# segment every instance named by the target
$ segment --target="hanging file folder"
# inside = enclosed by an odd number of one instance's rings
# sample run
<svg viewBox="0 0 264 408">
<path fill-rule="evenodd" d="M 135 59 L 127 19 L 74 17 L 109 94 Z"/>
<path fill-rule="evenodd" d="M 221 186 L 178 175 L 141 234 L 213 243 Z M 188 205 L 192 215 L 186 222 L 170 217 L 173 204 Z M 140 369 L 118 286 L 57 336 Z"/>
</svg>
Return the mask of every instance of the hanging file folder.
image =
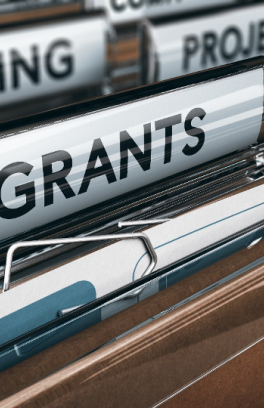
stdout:
<svg viewBox="0 0 264 408">
<path fill-rule="evenodd" d="M 2 168 L 1 217 L 15 228 L 13 235 L 17 242 L 9 249 L 0 299 L 0 338 L 0 362 L 2 371 L 38 353 L 137 302 L 146 298 L 210 265 L 217 255 L 227 257 L 226 243 L 246 236 L 243 246 L 235 246 L 236 250 L 243 249 L 251 231 L 255 231 L 248 244 L 261 239 L 261 225 L 263 218 L 263 159 L 262 132 L 263 96 L 263 59 L 259 58 L 241 63 L 139 89 L 134 91 L 50 112 L 18 122 L 7 123 L 2 126 L 3 136 L 0 141 L 9 151 L 11 141 L 19 141 L 12 151 L 12 164 Z M 124 125 L 126 119 L 143 123 L 144 140 L 153 135 L 145 130 L 153 125 L 143 122 L 155 114 L 161 115 L 159 102 L 181 97 L 187 111 L 196 104 L 195 96 L 204 110 L 213 108 L 204 91 L 213 92 L 216 87 L 220 109 L 209 113 L 209 122 L 203 122 L 204 118 L 198 117 L 191 119 L 191 123 L 198 119 L 204 129 L 182 123 L 183 114 L 165 117 L 165 111 L 171 113 L 169 105 L 162 105 L 162 114 L 155 122 L 155 129 L 160 132 L 147 147 L 131 136 L 132 130 L 117 131 L 117 139 L 112 131 L 117 125 L 109 119 L 114 113 Z M 78 194 L 67 196 L 77 183 L 81 167 L 78 161 L 87 137 L 85 130 L 101 128 L 97 122 L 102 115 L 113 128 L 107 128 L 105 138 L 90 139 L 91 149 L 81 185 L 87 184 L 85 207 L 75 208 L 73 200 L 79 199 Z M 31 239 L 34 235 L 36 224 L 49 209 L 51 231 L 45 226 L 42 239 L 18 241 L 18 233 L 29 227 L 26 219 L 19 225 L 24 210 L 32 206 L 28 213 L 32 218 L 36 206 L 40 214 L 32 220 Z M 56 149 L 52 154 L 42 151 L 43 176 L 35 160 L 37 149 L 26 153 L 34 156 L 27 162 L 18 162 L 14 154 L 24 155 L 33 133 L 38 140 L 38 149 L 48 149 L 47 136 L 52 138 L 54 150 L 65 144 L 70 152 Z M 78 216 L 78 210 L 82 209 L 89 214 L 90 208 L 96 231 L 91 232 Z M 52 247 L 67 245 L 86 245 L 72 256 L 71 250 L 52 254 Z M 66 205 L 60 205 L 56 197 L 70 203 L 68 209 L 72 218 L 69 225 L 63 215 Z M 18 202 L 5 202 L 11 182 Z M 127 113 L 140 112 L 141 105 L 146 106 L 151 102 L 153 109 L 131 118 Z M 94 219 L 94 207 L 87 202 L 87 195 L 101 205 Z M 116 168 L 116 147 L 126 146 L 126 155 L 121 148 L 121 157 Z M 19 269 L 22 263 L 22 272 L 11 274 L 16 250 L 21 258 L 15 258 L 14 267 Z M 69 136 L 76 125 L 80 132 L 72 142 Z M 172 128 L 177 125 L 183 126 L 184 132 L 173 134 Z M 2 238 L 13 237 L 10 228 L 4 229 Z M 116 233 L 114 222 L 119 215 L 121 231 Z M 51 233 L 54 220 L 57 224 L 58 239 Z M 33 168 L 28 173 L 16 165 L 29 165 Z M 108 178 L 119 173 L 125 176 L 112 182 Z M 69 156 L 65 160 L 53 155 L 58 151 Z M 90 195 L 93 182 L 98 192 L 98 196 Z M 121 196 L 116 207 L 108 200 Z M 118 184 L 115 191 L 107 196 L 114 183 Z M 144 187 L 146 195 L 140 190 L 130 193 L 137 187 Z M 42 193 L 38 186 L 43 177 L 44 183 Z M 126 181 L 125 190 L 120 192 L 121 182 Z M 26 200 L 21 207 L 17 206 L 21 197 Z M 100 190 L 102 180 L 109 188 Z M 96 139 L 102 149 L 93 148 Z M 18 177 L 23 177 L 24 184 L 19 186 Z M 227 86 L 229 91 L 229 99 L 223 92 Z M 34 176 L 34 166 L 39 177 L 25 179 Z M 150 159 L 150 169 L 144 169 Z M 94 301 L 101 305 L 93 309 Z M 188 171 L 195 167 L 195 175 Z M 129 293 L 121 294 L 129 286 Z M 92 246 L 93 241 L 99 242 L 98 246 Z M 181 162 L 179 154 L 186 156 Z M 45 206 L 40 205 L 41 195 Z M 23 257 L 23 250 L 30 251 Z M 242 92 L 246 100 L 239 98 Z M 118 203 L 124 206 L 118 211 Z M 9 173 L 14 166 L 17 171 Z M 64 168 L 57 167 L 60 161 Z M 107 297 L 105 307 L 101 307 Z M 109 145 L 110 139 L 116 142 Z M 159 219 L 153 219 L 154 213 Z"/>
<path fill-rule="evenodd" d="M 130 192 L 225 155 L 248 148 L 262 140 L 263 90 L 263 59 L 259 58 L 146 87 L 139 88 L 132 91 L 72 106 L 20 121 L 2 125 L 1 142 L 2 160 L 0 174 L 0 240 L 45 224 Z M 33 140 L 37 142 L 34 149 L 29 149 Z"/>
<path fill-rule="evenodd" d="M 157 404 L 177 390 L 179 391 L 206 374 L 213 368 L 221 365 L 253 345 L 263 338 L 262 290 L 263 272 L 263 261 L 259 265 L 249 268 L 248 272 L 235 274 L 217 285 L 213 285 L 205 292 L 200 292 L 196 298 L 190 299 L 184 304 L 177 304 L 158 314 L 131 330 L 114 339 L 107 344 L 48 377 L 3 401 L 1 405 L 10 404 L 24 404 L 30 406 L 40 400 L 42 406 L 59 404 L 69 407 L 78 396 L 78 406 L 85 406 L 88 395 L 91 406 L 101 405 L 116 406 L 151 406 Z M 136 377 L 141 385 L 138 393 L 138 383 Z"/>
<path fill-rule="evenodd" d="M 95 297 L 104 298 L 102 290 L 107 281 L 107 295 L 114 287 L 112 283 L 116 283 L 118 289 L 122 283 L 122 277 L 119 272 L 125 273 L 126 263 L 131 260 L 131 253 L 135 248 L 131 242 L 126 249 L 117 249 L 118 254 L 112 253 L 111 263 L 107 260 L 104 248 L 91 255 L 98 256 L 105 265 L 100 275 L 100 264 L 96 260 L 93 266 L 89 264 L 89 256 L 82 258 L 84 269 L 79 265 L 74 265 L 79 259 L 68 262 L 68 272 L 64 265 L 60 268 L 55 268 L 25 281 L 17 282 L 14 288 L 8 289 L 8 279 L 5 279 L 5 293 L 0 294 L 0 301 L 5 305 L 1 321 L 2 328 L 1 337 L 2 342 L 1 367 L 3 369 L 38 352 L 59 341 L 91 325 L 116 313 L 137 301 L 137 296 L 142 299 L 156 293 L 161 289 L 181 280 L 229 254 L 228 244 L 224 241 L 234 239 L 233 251 L 259 242 L 262 232 L 261 221 L 259 227 L 250 225 L 248 232 L 240 230 L 236 233 L 232 228 L 233 223 L 231 219 L 229 235 L 233 232 L 233 236 L 221 235 L 227 226 L 221 227 L 221 222 L 214 231 L 206 231 L 200 236 L 198 230 L 193 232 L 196 239 L 192 240 L 191 233 L 186 239 L 187 251 L 195 251 L 195 241 L 200 241 L 200 247 L 192 256 L 184 256 L 184 245 L 179 238 L 169 243 L 173 252 L 168 251 L 167 245 L 164 245 L 165 251 L 161 252 L 159 246 L 153 248 L 157 256 L 157 267 L 160 257 L 161 262 L 160 267 L 150 275 L 143 270 L 143 279 L 148 281 L 142 285 L 141 280 L 135 281 L 134 287 L 140 285 L 138 289 L 130 289 L 130 295 L 124 295 L 130 301 L 123 303 L 119 301 L 117 306 L 111 302 L 102 309 L 91 310 L 80 317 L 57 328 L 35 336 L 34 341 L 28 339 L 28 331 L 37 329 L 45 324 L 59 325 L 60 321 L 56 320 L 56 315 L 69 319 L 72 313 L 79 313 L 92 303 Z M 167 226 L 166 235 L 167 240 L 174 229 L 171 220 L 162 225 Z M 96 276 L 103 278 L 101 282 L 96 286 L 91 278 L 94 272 Z M 219 242 L 214 242 L 204 239 L 211 233 L 215 239 L 220 239 L 220 246 L 218 251 Z M 202 252 L 207 248 L 211 255 L 207 258 Z M 175 260 L 179 257 L 181 266 L 177 267 L 178 261 L 173 263 L 172 254 Z M 169 267 L 171 268 L 168 276 L 161 274 Z M 120 255 L 123 251 L 127 261 L 120 260 Z M 64 290 L 58 289 L 59 279 Z M 157 280 L 156 275 L 162 276 L 161 281 Z M 152 238 L 155 243 L 154 235 L 147 232 Z M 84 273 L 84 279 L 80 277 L 80 273 Z M 65 304 L 65 309 L 57 310 Z M 240 229 L 244 226 L 238 221 Z M 241 200 L 238 193 L 237 203 Z M 157 235 L 162 238 L 161 230 Z M 152 227 L 154 232 L 159 227 Z M 6 345 L 2 344 L 6 341 L 10 341 Z M 105 248 L 111 251 L 111 246 Z M 166 262 L 162 268 L 162 261 Z M 84 304 L 77 304 L 82 300 Z M 204 211 L 209 211 L 205 206 Z M 214 207 L 215 213 L 219 212 Z M 18 243 L 12 250 L 19 246 Z M 58 273 L 62 272 L 61 278 Z M 253 216 L 251 222 L 255 221 Z M 133 282 L 134 278 L 128 280 Z"/>
<path fill-rule="evenodd" d="M 127 299 L 125 293 L 123 300 L 119 299 L 111 305 L 101 305 L 101 317 L 105 316 L 100 324 L 94 325 L 46 350 L 22 362 L 28 352 L 28 357 L 33 355 L 32 351 L 35 341 L 28 341 L 27 345 L 22 342 L 14 347 L 21 352 L 17 356 L 19 364 L 0 373 L 2 388 L 1 398 L 3 399 L 37 382 L 90 353 L 129 330 L 176 304 L 185 304 L 192 298 L 197 297 L 198 293 L 213 285 L 220 285 L 221 281 L 237 271 L 248 270 L 249 266 L 263 256 L 263 239 L 260 238 L 263 233 L 263 227 L 247 233 L 223 246 L 221 251 L 213 251 L 211 264 L 207 262 L 209 266 L 205 267 L 204 261 L 208 256 L 199 257 L 192 263 L 187 263 L 185 267 L 185 279 L 181 279 L 181 274 L 179 270 L 159 277 L 158 285 L 153 282 L 148 286 L 158 286 L 159 292 L 151 296 L 144 291 L 137 297 Z M 125 303 L 127 308 L 120 313 Z M 191 276 L 186 278 L 187 269 Z M 112 317 L 105 318 L 111 315 L 108 311 L 112 312 Z M 113 313 L 114 305 L 117 311 Z M 193 273 L 195 267 L 197 272 Z"/>
</svg>

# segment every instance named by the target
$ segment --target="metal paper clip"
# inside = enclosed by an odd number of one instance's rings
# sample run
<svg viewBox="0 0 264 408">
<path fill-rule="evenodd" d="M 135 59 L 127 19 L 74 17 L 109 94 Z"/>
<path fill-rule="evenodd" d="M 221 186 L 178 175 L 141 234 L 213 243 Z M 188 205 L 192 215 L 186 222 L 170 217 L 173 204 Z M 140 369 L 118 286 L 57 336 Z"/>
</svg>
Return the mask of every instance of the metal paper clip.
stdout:
<svg viewBox="0 0 264 408">
<path fill-rule="evenodd" d="M 8 250 L 6 258 L 6 264 L 5 268 L 4 277 L 3 292 L 8 291 L 10 284 L 12 262 L 14 253 L 18 248 L 27 247 L 34 247 L 50 245 L 55 245 L 77 243 L 84 243 L 96 241 L 114 240 L 133 239 L 141 239 L 145 246 L 150 257 L 151 261 L 149 265 L 142 275 L 142 277 L 150 274 L 154 269 L 157 263 L 157 256 L 155 251 L 152 245 L 150 240 L 146 234 L 138 232 L 139 233 L 129 233 L 121 234 L 105 235 L 91 236 L 79 238 L 69 238 L 53 239 L 33 241 L 25 241 L 19 242 L 11 246 Z"/>
</svg>

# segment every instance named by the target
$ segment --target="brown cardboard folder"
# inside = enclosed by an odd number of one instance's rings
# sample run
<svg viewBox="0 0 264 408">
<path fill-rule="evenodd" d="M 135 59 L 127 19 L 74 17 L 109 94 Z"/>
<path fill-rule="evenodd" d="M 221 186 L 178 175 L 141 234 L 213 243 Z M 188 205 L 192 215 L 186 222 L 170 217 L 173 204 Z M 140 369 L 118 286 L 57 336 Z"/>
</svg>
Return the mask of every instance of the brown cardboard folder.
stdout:
<svg viewBox="0 0 264 408">
<path fill-rule="evenodd" d="M 111 342 L 116 337 L 174 305 L 180 301 L 262 256 L 264 244 L 262 240 L 251 248 L 239 252 L 153 296 L 110 318 L 0 374 L 2 397 L 1 407 L 78 407 L 117 407 L 150 407 L 169 397 L 236 355 L 264 336 L 264 265 L 258 266 L 180 307 L 169 311 Z M 110 343 L 102 347 L 108 340 Z"/>
</svg>

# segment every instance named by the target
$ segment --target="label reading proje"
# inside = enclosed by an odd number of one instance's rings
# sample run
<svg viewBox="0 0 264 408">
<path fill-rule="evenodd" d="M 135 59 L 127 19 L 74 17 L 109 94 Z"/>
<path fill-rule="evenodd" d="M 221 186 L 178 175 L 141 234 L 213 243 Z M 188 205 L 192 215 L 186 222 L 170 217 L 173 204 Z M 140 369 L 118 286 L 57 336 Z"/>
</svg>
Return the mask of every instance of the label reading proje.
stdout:
<svg viewBox="0 0 264 408">
<path fill-rule="evenodd" d="M 149 77 L 149 82 L 159 81 L 186 74 L 203 70 L 257 56 L 262 55 L 264 51 L 264 5 L 246 7 L 242 9 L 230 10 L 204 17 L 195 18 L 172 22 L 165 24 L 148 24 L 149 36 L 153 45 L 153 53 L 150 60 L 151 62 L 149 69 L 150 70 L 154 60 L 157 59 L 158 69 L 158 74 L 157 78 Z"/>
</svg>

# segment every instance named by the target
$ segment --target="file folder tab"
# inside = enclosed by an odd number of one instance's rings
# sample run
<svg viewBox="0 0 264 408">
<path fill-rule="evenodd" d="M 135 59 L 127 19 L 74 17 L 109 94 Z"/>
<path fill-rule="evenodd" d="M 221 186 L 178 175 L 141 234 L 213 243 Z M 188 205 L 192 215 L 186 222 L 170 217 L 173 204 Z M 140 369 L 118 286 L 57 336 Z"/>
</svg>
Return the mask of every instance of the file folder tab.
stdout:
<svg viewBox="0 0 264 408">
<path fill-rule="evenodd" d="M 77 105 L 13 123 L 8 123 L 2 127 L 1 142 L 2 159 L 0 173 L 0 239 L 8 238 L 26 230 L 32 229 L 122 195 L 218 158 L 247 148 L 258 143 L 262 136 L 263 96 L 263 59 L 259 58 L 217 69 L 203 72 L 147 87 L 141 88 Z M 29 149 L 33 140 L 38 140 L 33 149 Z"/>
<path fill-rule="evenodd" d="M 143 55 L 142 67 L 143 71 L 142 75 L 144 83 L 151 83 L 226 64 L 263 54 L 264 48 L 263 35 L 264 25 L 262 17 L 264 12 L 264 5 L 260 3 L 229 9 L 222 9 L 215 12 L 190 16 L 186 15 L 181 19 L 171 16 L 167 20 L 158 18 L 145 22 L 142 31 L 142 45 Z"/>
<path fill-rule="evenodd" d="M 17 104 L 47 97 L 52 97 L 91 88 L 102 85 L 106 70 L 106 39 L 108 28 L 105 14 L 97 13 L 56 19 L 28 24 L 19 24 L 8 27 L 1 27 L 0 32 L 0 107 L 3 108 L 11 104 Z"/>
<path fill-rule="evenodd" d="M 94 8 L 103 7 L 108 11 L 111 23 L 117 25 L 125 24 L 135 22 L 145 18 L 157 17 L 199 10 L 203 10 L 207 8 L 211 8 L 239 3 L 239 0 L 199 0 L 199 2 L 196 0 L 172 1 L 174 0 L 164 1 L 160 0 L 155 2 L 148 0 L 94 0 L 93 5 Z M 84 0 L 89 10 L 89 0 Z"/>
</svg>

